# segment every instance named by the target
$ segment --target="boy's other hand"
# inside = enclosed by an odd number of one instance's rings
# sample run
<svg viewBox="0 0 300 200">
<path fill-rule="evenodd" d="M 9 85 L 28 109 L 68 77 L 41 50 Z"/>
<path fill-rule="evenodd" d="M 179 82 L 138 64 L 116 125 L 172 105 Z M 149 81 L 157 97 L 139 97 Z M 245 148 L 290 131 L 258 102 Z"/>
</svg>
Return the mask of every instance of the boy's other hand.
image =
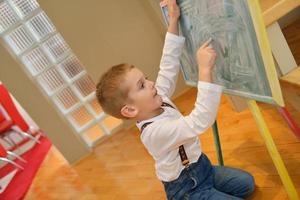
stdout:
<svg viewBox="0 0 300 200">
<path fill-rule="evenodd" d="M 177 4 L 176 0 L 167 0 L 168 12 L 169 16 L 169 20 L 172 21 L 176 21 L 177 23 L 179 16 L 180 18 L 180 10 Z"/>
<path fill-rule="evenodd" d="M 197 59 L 199 75 L 199 80 L 202 81 L 211 82 L 211 75 L 215 62 L 216 57 L 216 53 L 212 46 L 209 46 L 209 44 L 212 40 L 213 39 L 208 39 L 197 51 Z"/>
</svg>

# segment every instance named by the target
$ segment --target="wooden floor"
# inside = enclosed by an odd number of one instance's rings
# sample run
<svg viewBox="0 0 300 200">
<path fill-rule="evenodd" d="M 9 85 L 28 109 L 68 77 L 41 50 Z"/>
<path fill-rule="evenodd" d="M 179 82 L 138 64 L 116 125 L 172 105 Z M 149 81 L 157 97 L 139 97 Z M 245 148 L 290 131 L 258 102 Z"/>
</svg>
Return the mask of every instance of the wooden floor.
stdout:
<svg viewBox="0 0 300 200">
<path fill-rule="evenodd" d="M 49 154 L 43 164 L 27 195 L 26 200 L 67 199 L 128 199 L 145 200 L 149 199 L 154 200 L 165 199 L 163 188 L 161 183 L 156 179 L 154 170 L 153 161 L 144 148 L 139 139 L 139 131 L 135 128 L 131 128 L 133 129 L 121 131 L 94 149 L 93 154 L 89 156 L 73 167 L 69 166 L 56 149 L 52 148 Z M 265 146 L 252 117 L 249 111 L 244 111 L 240 113 L 234 112 L 223 97 L 218 116 L 218 122 L 222 146 L 225 165 L 241 168 L 250 172 L 255 177 L 257 188 L 255 194 L 249 199 L 266 199 L 271 200 L 275 199 L 279 200 L 288 199 L 280 179 Z M 295 137 L 275 108 L 269 105 L 261 104 L 260 105 L 267 123 L 272 133 L 275 142 L 293 181 L 300 195 L 300 142 Z M 215 147 L 211 130 L 200 136 L 203 146 L 203 151 L 209 156 L 213 163 L 217 163 Z M 192 108 L 196 93 L 196 89 L 192 89 L 175 101 L 182 113 L 186 114 L 190 112 Z M 296 119 L 300 126 L 300 113 L 295 111 L 292 107 L 288 106 L 288 108 Z"/>
</svg>

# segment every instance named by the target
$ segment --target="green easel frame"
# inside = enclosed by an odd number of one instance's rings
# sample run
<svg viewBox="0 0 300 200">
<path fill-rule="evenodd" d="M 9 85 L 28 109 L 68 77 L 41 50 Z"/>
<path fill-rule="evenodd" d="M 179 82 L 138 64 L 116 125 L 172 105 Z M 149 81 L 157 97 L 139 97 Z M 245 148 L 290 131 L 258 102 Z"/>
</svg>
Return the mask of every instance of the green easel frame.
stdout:
<svg viewBox="0 0 300 200">
<path fill-rule="evenodd" d="M 217 152 L 218 162 L 220 166 L 224 166 L 224 164 L 222 152 L 221 145 L 220 141 L 218 128 L 217 121 L 215 121 L 212 127 L 214 139 Z"/>
</svg>

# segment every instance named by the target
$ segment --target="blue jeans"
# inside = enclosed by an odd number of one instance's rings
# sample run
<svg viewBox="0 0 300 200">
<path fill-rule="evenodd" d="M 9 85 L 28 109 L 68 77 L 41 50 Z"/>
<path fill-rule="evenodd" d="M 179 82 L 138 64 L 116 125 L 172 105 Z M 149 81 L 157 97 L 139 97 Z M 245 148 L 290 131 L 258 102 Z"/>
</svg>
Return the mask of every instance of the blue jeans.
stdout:
<svg viewBox="0 0 300 200">
<path fill-rule="evenodd" d="M 167 196 L 169 200 L 227 200 L 227 199 L 234 200 L 244 199 L 245 198 L 252 194 L 255 188 L 254 178 L 248 173 L 244 171 L 237 169 L 227 167 L 217 166 L 212 166 L 209 160 L 206 155 L 202 153 L 202 154 L 196 163 L 192 163 L 189 167 L 184 169 L 176 180 L 168 182 L 163 182 Z"/>
</svg>

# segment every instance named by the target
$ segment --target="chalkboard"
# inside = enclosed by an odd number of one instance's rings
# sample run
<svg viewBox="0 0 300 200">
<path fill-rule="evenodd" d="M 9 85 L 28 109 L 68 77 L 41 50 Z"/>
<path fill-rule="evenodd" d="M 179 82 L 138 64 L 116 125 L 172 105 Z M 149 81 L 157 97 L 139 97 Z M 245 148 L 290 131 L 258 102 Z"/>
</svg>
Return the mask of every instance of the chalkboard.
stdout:
<svg viewBox="0 0 300 200">
<path fill-rule="evenodd" d="M 182 55 L 180 59 L 181 67 L 186 83 L 192 86 L 196 86 L 198 81 L 198 69 L 195 57 L 198 48 L 209 38 L 213 39 L 212 45 L 217 53 L 216 65 L 213 74 L 213 82 L 220 85 L 224 86 L 224 93 L 238 96 L 283 106 L 283 101 L 274 63 L 271 53 L 265 29 L 257 0 L 176 0 L 181 10 L 181 16 L 179 22 L 179 28 L 180 34 L 184 36 L 186 40 Z M 167 8 L 163 2 L 161 5 L 165 21 L 168 22 Z"/>
</svg>

